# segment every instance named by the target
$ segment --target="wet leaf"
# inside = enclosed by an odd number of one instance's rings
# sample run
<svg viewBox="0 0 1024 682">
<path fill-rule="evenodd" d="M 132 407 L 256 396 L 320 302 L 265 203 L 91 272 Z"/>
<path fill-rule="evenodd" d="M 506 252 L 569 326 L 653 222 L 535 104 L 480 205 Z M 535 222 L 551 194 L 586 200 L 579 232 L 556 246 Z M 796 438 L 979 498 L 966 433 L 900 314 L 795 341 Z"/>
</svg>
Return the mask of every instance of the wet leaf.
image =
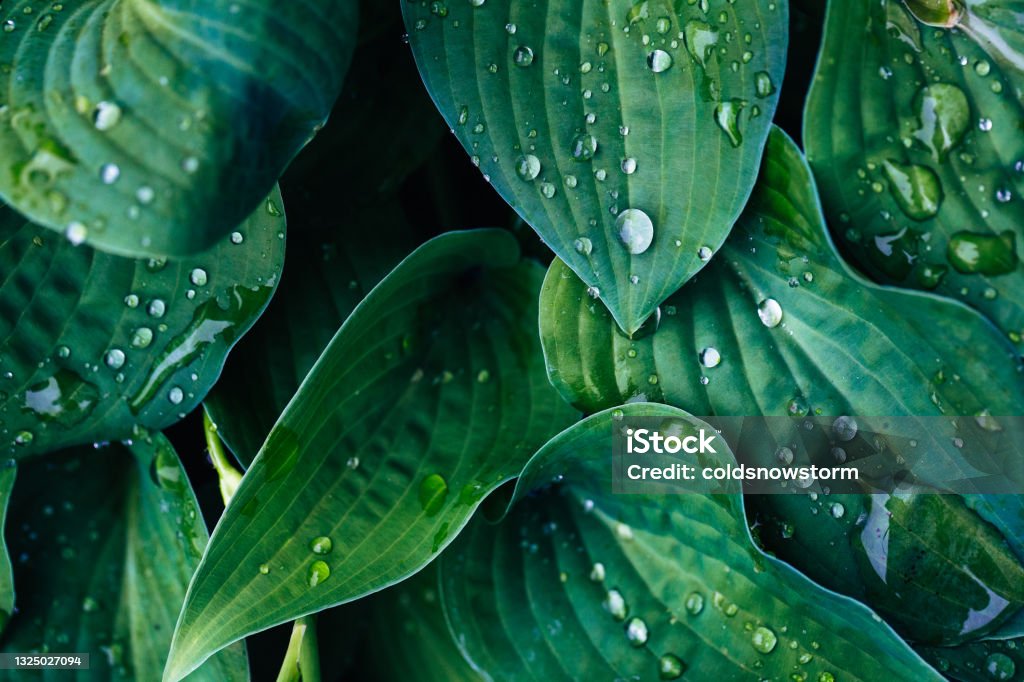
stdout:
<svg viewBox="0 0 1024 682">
<path fill-rule="evenodd" d="M 624 329 L 633 333 L 664 299 L 706 264 L 705 251 L 719 248 L 749 195 L 782 80 L 787 34 L 787 2 L 760 0 L 743 5 L 619 0 L 477 2 L 420 0 L 402 3 L 413 52 L 430 93 L 449 126 L 493 186 L 565 262 L 591 286 Z"/>
</svg>

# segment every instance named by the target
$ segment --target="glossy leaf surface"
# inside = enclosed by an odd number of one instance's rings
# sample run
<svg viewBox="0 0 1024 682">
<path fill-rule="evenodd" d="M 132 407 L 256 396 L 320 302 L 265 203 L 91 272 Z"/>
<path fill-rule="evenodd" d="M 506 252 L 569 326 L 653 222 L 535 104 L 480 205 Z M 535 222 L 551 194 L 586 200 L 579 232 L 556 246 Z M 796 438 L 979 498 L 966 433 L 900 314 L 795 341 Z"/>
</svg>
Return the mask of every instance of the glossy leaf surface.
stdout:
<svg viewBox="0 0 1024 682">
<path fill-rule="evenodd" d="M 231 0 L 68 0 L 43 7 L 29 0 L 6 3 L 0 13 L 4 39 L 0 45 L 0 92 L 4 92 L 0 129 L 0 154 L 6 169 L 0 176 L 0 195 L 30 219 L 104 250 L 128 256 L 180 257 L 204 251 L 220 241 L 260 205 L 288 163 L 322 124 L 339 92 L 352 51 L 357 9 L 355 0 L 332 0 L 283 4 L 264 0 L 242 3 Z"/>
<path fill-rule="evenodd" d="M 402 2 L 412 48 L 425 83 L 446 121 L 489 181 L 565 262 L 597 291 L 623 329 L 634 332 L 664 299 L 706 264 L 707 254 L 720 246 L 750 193 L 782 80 L 787 32 L 787 2 L 759 0 L 740 5 L 726 2 L 684 3 L 665 0 L 493 0 L 489 2 L 417 2 Z"/>
<path fill-rule="evenodd" d="M 419 570 L 453 539 L 486 493 L 519 472 L 529 455 L 573 416 L 547 382 L 534 321 L 542 271 L 536 263 L 520 260 L 514 237 L 497 229 L 444 234 L 424 245 L 407 258 L 358 305 L 318 361 L 264 444 L 221 520 L 191 586 L 178 627 L 165 679 L 178 680 L 213 652 L 247 634 L 381 589 Z"/>
<path fill-rule="evenodd" d="M 822 201 L 837 241 L 854 256 L 858 266 L 880 282 L 933 291 L 959 299 L 987 314 L 1018 346 L 1024 330 L 1024 271 L 1020 267 L 1024 218 L 1024 137 L 1020 133 L 1024 79 L 1024 29 L 1016 3 L 999 0 L 946 3 L 942 2 L 884 0 L 879 2 L 830 2 L 822 54 L 805 113 L 804 143 L 821 190 Z M 915 7 L 921 17 L 936 22 L 933 5 L 944 10 L 956 6 L 959 16 L 957 29 L 930 27 L 918 21 L 906 8 Z"/>
<path fill-rule="evenodd" d="M 90 653 L 89 669 L 75 672 L 75 680 L 159 680 L 167 656 L 174 624 L 190 577 L 209 538 L 187 477 L 170 443 L 160 434 L 139 439 L 131 446 L 113 445 L 94 452 L 89 446 L 63 451 L 51 457 L 21 464 L 4 532 L 14 555 L 18 610 L 0 639 L 3 652 Z M 245 648 L 238 643 L 211 659 L 190 679 L 213 682 L 232 682 L 249 680 Z M 33 672 L 39 680 L 68 680 L 70 673 L 64 669 Z M 6 679 L 25 679 L 23 670 Z"/>
<path fill-rule="evenodd" d="M 72 244 L 58 234 L 27 222 L 8 208 L 0 210 L 0 442 L 5 457 L 19 458 L 81 443 L 128 438 L 137 426 L 152 429 L 164 428 L 192 410 L 217 379 L 228 351 L 263 311 L 277 284 L 284 256 L 284 217 L 276 191 L 254 214 L 208 253 L 181 261 L 123 258 Z"/>
<path fill-rule="evenodd" d="M 542 294 L 541 333 L 552 381 L 569 400 L 589 412 L 638 398 L 663 402 L 709 416 L 775 415 L 890 416 L 926 417 L 904 455 L 927 452 L 915 472 L 925 482 L 975 475 L 974 465 L 988 456 L 989 440 L 962 441 L 956 416 L 1020 414 L 1024 401 L 1018 362 L 1009 343 L 980 315 L 955 302 L 925 294 L 887 289 L 863 282 L 840 261 L 826 233 L 809 171 L 794 144 L 781 133 L 772 133 L 758 187 L 730 240 L 704 273 L 665 303 L 657 330 L 632 341 L 619 333 L 609 315 L 586 295 L 586 286 L 561 263 L 551 265 Z M 923 641 L 957 641 L 994 628 L 1021 605 L 1021 496 L 891 496 L 761 495 L 751 503 L 766 516 L 764 537 L 773 550 L 822 584 L 867 601 L 913 638 Z M 778 447 L 796 445 L 767 439 L 744 457 L 753 462 L 776 463 Z M 819 451 L 833 464 L 834 439 L 822 433 Z M 1002 464 L 1020 481 L 1020 462 L 1014 450 Z"/>
<path fill-rule="evenodd" d="M 623 495 L 611 494 L 611 431 L 623 416 L 662 416 L 678 434 L 692 434 L 709 426 L 677 409 L 662 405 L 636 404 L 599 413 L 561 433 L 535 456 L 517 486 L 517 503 L 497 528 L 477 517 L 442 560 L 442 590 L 451 625 L 466 653 L 496 680 L 667 679 L 729 680 L 800 679 L 816 680 L 941 679 L 864 606 L 818 587 L 785 564 L 760 552 L 749 538 L 741 494 Z M 718 453 L 722 460 L 733 459 L 728 451 Z"/>
</svg>

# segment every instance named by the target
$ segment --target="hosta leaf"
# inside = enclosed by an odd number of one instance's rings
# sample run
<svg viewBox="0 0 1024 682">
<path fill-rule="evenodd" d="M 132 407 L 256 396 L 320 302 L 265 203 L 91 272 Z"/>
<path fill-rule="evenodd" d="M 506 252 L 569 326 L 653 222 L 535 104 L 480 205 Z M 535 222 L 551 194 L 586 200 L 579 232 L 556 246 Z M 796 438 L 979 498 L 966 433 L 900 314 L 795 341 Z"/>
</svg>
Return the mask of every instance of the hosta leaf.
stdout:
<svg viewBox="0 0 1024 682">
<path fill-rule="evenodd" d="M 981 682 L 1006 681 L 1016 679 L 1018 671 L 1024 670 L 1024 640 L 1019 638 L 1007 640 L 987 640 L 966 644 L 953 648 L 920 648 L 919 653 L 937 669 L 941 671 L 947 678 L 964 682 Z"/>
<path fill-rule="evenodd" d="M 412 48 L 425 83 L 449 126 L 495 188 L 566 263 L 597 291 L 623 329 L 634 332 L 661 302 L 703 266 L 709 253 L 720 246 L 750 193 L 782 80 L 787 36 L 787 2 L 759 0 L 737 5 L 728 2 L 686 3 L 663 0 L 496 0 L 477 2 L 416 0 L 402 3 Z"/>
<path fill-rule="evenodd" d="M 614 495 L 610 489 L 612 428 L 619 416 L 661 416 L 687 434 L 709 426 L 672 407 L 638 404 L 599 413 L 561 433 L 534 457 L 516 488 L 519 501 L 496 528 L 477 518 L 441 561 L 443 597 L 451 624 L 468 657 L 498 680 L 658 679 L 809 680 L 941 679 L 863 605 L 820 588 L 783 563 L 761 553 L 750 540 L 740 494 Z M 525 493 L 550 485 L 555 470 L 561 483 L 527 498 Z"/>
<path fill-rule="evenodd" d="M 183 256 L 206 250 L 225 236 L 261 203 L 289 161 L 322 124 L 337 96 L 353 49 L 357 8 L 354 0 L 291 3 L 169 0 L 68 0 L 38 8 L 29 0 L 6 3 L 0 17 L 4 31 L 0 59 L 7 66 L 0 74 L 3 107 L 0 122 L 0 155 L 7 165 L 0 177 L 0 195 L 31 219 L 107 251 L 132 256 Z"/>
<path fill-rule="evenodd" d="M 249 465 L 280 415 L 319 356 L 356 305 L 415 245 L 411 230 L 394 204 L 386 204 L 355 214 L 356 230 L 291 230 L 287 260 L 280 287 L 271 304 L 254 328 L 231 354 L 221 377 L 207 399 L 206 405 L 218 427 L 218 431 L 238 458 Z"/>
<path fill-rule="evenodd" d="M 0 536 L 0 634 L 2 634 L 13 611 L 15 602 L 15 596 L 12 569 L 9 552 L 5 543 Z M 4 466 L 0 471 L 0 528 L 4 527 L 7 509 L 16 476 L 16 469 L 11 466 Z"/>
<path fill-rule="evenodd" d="M 220 521 L 191 587 L 179 622 L 165 679 L 178 680 L 216 650 L 250 633 L 379 590 L 419 570 L 455 537 L 485 493 L 519 472 L 531 452 L 570 419 L 572 412 L 546 383 L 536 330 L 532 327 L 542 272 L 536 263 L 520 260 L 514 237 L 499 229 L 443 234 L 409 256 L 358 305 L 326 349 L 275 426 Z"/>
<path fill-rule="evenodd" d="M 64 238 L 25 220 L 6 207 L 0 210 L 0 374 L 1 448 L 16 458 L 80 443 L 129 437 L 137 424 L 153 430 L 169 425 L 194 408 L 216 380 L 228 350 L 263 311 L 276 285 L 284 255 L 284 223 L 276 191 L 250 218 L 208 253 L 181 261 L 137 260 L 106 254 L 83 246 L 75 247 Z"/>
<path fill-rule="evenodd" d="M 551 380 L 569 400 L 590 412 L 636 398 L 664 402 L 703 415 L 844 415 L 925 417 L 916 433 L 930 469 L 941 477 L 972 470 L 966 458 L 985 443 L 968 442 L 960 449 L 955 415 L 1020 415 L 1024 400 L 1018 362 L 1009 343 L 977 313 L 960 304 L 928 294 L 888 289 L 865 283 L 838 258 L 825 230 L 808 168 L 794 144 L 779 131 L 771 135 L 759 183 L 733 235 L 705 272 L 665 303 L 657 330 L 633 341 L 620 334 L 607 313 L 586 295 L 586 286 L 561 263 L 551 265 L 542 293 L 541 331 Z M 753 502 L 772 522 L 763 535 L 777 553 L 825 585 L 866 600 L 914 638 L 927 641 L 953 641 L 996 626 L 1022 604 L 1022 498 L 1016 494 L 992 497 L 965 496 L 966 502 L 1003 533 L 983 522 L 956 496 L 913 496 L 909 499 L 835 494 L 812 499 L 802 495 L 758 496 Z M 881 546 L 860 540 L 872 511 L 888 521 L 887 560 L 880 560 Z M 1008 600 L 979 619 L 970 615 L 993 599 L 987 589 Z M 776 461 L 775 446 L 765 442 L 763 450 L 743 455 L 762 462 Z M 1014 453 L 1008 469 L 1020 480 L 1020 464 Z"/>
<path fill-rule="evenodd" d="M 369 666 L 365 674 L 384 680 L 407 680 L 411 682 L 481 682 L 487 678 L 475 671 L 463 657 L 448 629 L 438 589 L 437 561 L 419 573 L 374 597 L 369 604 L 370 624 L 365 645 Z"/>
<path fill-rule="evenodd" d="M 806 110 L 804 138 L 809 159 L 821 188 L 822 200 L 839 244 L 850 251 L 859 266 L 880 282 L 934 291 L 957 298 L 984 312 L 1019 345 L 1024 328 L 1024 273 L 1019 266 L 1024 215 L 1024 138 L 1020 132 L 1024 32 L 1015 3 L 999 0 L 947 3 L 911 2 L 925 17 L 924 6 L 965 8 L 963 23 L 956 30 L 928 27 L 916 21 L 902 1 L 882 0 L 875 2 L 829 2 L 823 52 Z"/>
<path fill-rule="evenodd" d="M 175 622 L 189 579 L 198 562 L 208 537 L 187 477 L 170 443 L 160 434 L 135 440 L 131 446 L 112 445 L 97 452 L 85 446 L 20 465 L 5 531 L 14 556 L 19 608 L 0 641 L 3 652 L 90 653 L 90 669 L 76 673 L 75 680 L 159 680 L 166 659 Z M 248 680 L 248 666 L 244 648 L 240 643 L 214 657 L 190 679 L 218 682 Z M 37 673 L 40 680 L 67 680 L 69 672 L 54 670 Z M 4 671 L 3 679 L 24 679 L 25 673 Z"/>
</svg>

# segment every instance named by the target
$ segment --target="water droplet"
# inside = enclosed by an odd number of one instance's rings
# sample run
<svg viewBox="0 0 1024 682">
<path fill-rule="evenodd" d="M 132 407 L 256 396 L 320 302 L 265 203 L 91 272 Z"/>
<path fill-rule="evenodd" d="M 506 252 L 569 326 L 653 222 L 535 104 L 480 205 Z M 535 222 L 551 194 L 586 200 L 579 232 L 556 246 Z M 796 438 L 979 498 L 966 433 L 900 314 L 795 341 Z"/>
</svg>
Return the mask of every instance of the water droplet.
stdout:
<svg viewBox="0 0 1024 682">
<path fill-rule="evenodd" d="M 351 470 L 357 470 L 360 464 L 360 460 L 357 456 L 352 456 L 346 460 L 346 464 L 347 468 Z"/>
<path fill-rule="evenodd" d="M 698 249 L 698 255 L 699 259 L 703 262 L 707 262 L 711 259 L 713 255 L 713 250 L 707 246 L 703 246 Z"/>
<path fill-rule="evenodd" d="M 333 548 L 333 542 L 328 536 L 320 536 L 313 539 L 310 543 L 309 547 L 314 554 L 323 555 L 329 554 Z"/>
<path fill-rule="evenodd" d="M 34 435 L 31 431 L 24 430 L 17 433 L 14 439 L 14 444 L 21 446 L 26 446 L 31 444 L 34 439 Z"/>
<path fill-rule="evenodd" d="M 265 575 L 269 574 L 270 570 L 269 565 L 265 563 L 261 563 L 258 568 L 258 570 L 261 575 Z"/>
<path fill-rule="evenodd" d="M 717 367 L 721 361 L 721 356 L 718 350 L 713 347 L 706 347 L 699 353 L 699 361 L 704 367 L 711 368 Z"/>
<path fill-rule="evenodd" d="M 139 327 L 132 332 L 131 345 L 136 348 L 145 348 L 149 346 L 153 339 L 153 333 L 151 329 L 147 327 Z"/>
<path fill-rule="evenodd" d="M 3 22 L 3 28 L 4 32 L 8 32 L 8 33 L 12 32 L 16 29 L 16 25 L 15 20 L 9 19 Z"/>
<path fill-rule="evenodd" d="M 649 53 L 647 57 L 647 64 L 651 71 L 655 73 L 661 73 L 666 71 L 672 66 L 673 62 L 671 55 L 666 51 L 658 49 Z"/>
<path fill-rule="evenodd" d="M 543 182 L 540 187 L 541 192 L 544 197 L 550 199 L 554 197 L 557 191 L 557 189 L 553 183 L 547 182 Z"/>
<path fill-rule="evenodd" d="M 164 316 L 166 312 L 166 303 L 161 299 L 154 299 L 147 305 L 147 311 L 149 315 L 155 318 L 160 318 Z"/>
<path fill-rule="evenodd" d="M 432 474 L 422 479 L 419 489 L 419 501 L 424 512 L 429 516 L 436 515 L 444 506 L 448 493 L 448 486 L 446 480 L 439 474 Z"/>
<path fill-rule="evenodd" d="M 985 661 L 985 670 L 989 677 L 995 680 L 1009 680 L 1013 678 L 1016 672 L 1016 667 L 1014 661 L 1008 656 L 1002 653 L 995 652 L 988 655 Z"/>
<path fill-rule="evenodd" d="M 794 453 L 789 447 L 783 446 L 776 449 L 775 456 L 778 461 L 785 465 L 791 465 L 794 459 Z"/>
<path fill-rule="evenodd" d="M 585 237 L 579 237 L 574 242 L 574 249 L 579 253 L 583 255 L 590 255 L 592 252 L 592 243 L 590 239 Z"/>
<path fill-rule="evenodd" d="M 105 364 L 112 369 L 119 369 L 124 365 L 126 357 L 124 352 L 118 348 L 113 348 L 108 350 L 104 358 Z"/>
<path fill-rule="evenodd" d="M 659 678 L 663 680 L 675 680 L 681 677 L 685 672 L 687 668 L 686 664 L 677 656 L 673 654 L 664 654 L 659 659 L 658 667 L 659 671 Z"/>
<path fill-rule="evenodd" d="M 684 29 L 685 44 L 692 58 L 702 67 L 707 67 L 707 62 L 713 53 L 718 40 L 718 29 L 704 22 L 694 20 L 688 22 Z"/>
<path fill-rule="evenodd" d="M 783 316 L 783 312 L 779 303 L 774 298 L 767 298 L 760 303 L 757 309 L 758 315 L 762 323 L 767 327 L 772 328 L 776 327 L 781 323 Z"/>
<path fill-rule="evenodd" d="M 912 136 L 924 145 L 931 153 L 934 160 L 938 161 L 944 158 L 952 148 L 958 144 L 969 127 L 970 121 L 970 109 L 966 96 L 957 86 L 944 83 L 937 83 L 921 88 L 914 100 L 914 106 L 919 125 L 918 129 L 912 132 Z"/>
<path fill-rule="evenodd" d="M 642 647 L 647 641 L 649 634 L 648 628 L 645 622 L 641 618 L 634 617 L 626 624 L 626 636 L 631 645 L 635 647 Z"/>
<path fill-rule="evenodd" d="M 598 142 L 595 136 L 585 133 L 580 133 L 573 138 L 570 149 L 572 157 L 577 161 L 583 162 L 592 160 L 592 159 L 598 148 Z"/>
<path fill-rule="evenodd" d="M 695 616 L 701 613 L 704 607 L 704 598 L 699 592 L 692 592 L 687 597 L 685 601 L 685 607 L 688 613 Z"/>
<path fill-rule="evenodd" d="M 751 636 L 751 642 L 754 648 L 761 653 L 766 654 L 770 653 L 775 647 L 777 643 L 777 638 L 774 632 L 770 629 L 763 626 L 758 626 L 753 632 Z"/>
<path fill-rule="evenodd" d="M 122 116 L 122 110 L 116 103 L 105 101 L 101 101 L 96 106 L 93 112 L 93 124 L 96 129 L 102 131 L 108 131 L 118 124 Z"/>
<path fill-rule="evenodd" d="M 636 255 L 646 252 L 653 240 L 654 234 L 654 227 L 652 221 L 646 213 L 638 209 L 631 208 L 620 212 L 616 221 L 616 226 L 619 237 L 629 253 Z"/>
<path fill-rule="evenodd" d="M 103 165 L 100 170 L 100 178 L 104 184 L 112 184 L 118 180 L 120 176 L 120 168 L 115 164 L 109 163 Z"/>
<path fill-rule="evenodd" d="M 1016 268 L 1018 260 L 1016 252 L 1015 232 L 1006 231 L 998 235 L 983 234 L 961 231 L 952 235 L 947 245 L 947 258 L 951 265 L 959 272 L 966 274 L 998 275 L 1013 272 Z"/>
<path fill-rule="evenodd" d="M 330 569 L 327 563 L 321 560 L 319 560 L 312 563 L 309 568 L 307 575 L 307 584 L 311 587 L 315 587 L 327 580 L 330 575 Z"/>
<path fill-rule="evenodd" d="M 606 571 L 604 565 L 599 562 L 593 564 L 592 569 L 589 575 L 590 580 L 594 582 L 603 582 L 606 575 Z"/>
<path fill-rule="evenodd" d="M 636 171 L 637 167 L 637 163 L 636 159 L 632 158 L 624 158 L 621 163 L 621 168 L 622 172 L 628 175 L 632 174 Z"/>
<path fill-rule="evenodd" d="M 184 398 L 184 392 L 180 387 L 176 386 L 170 389 L 168 393 L 168 399 L 171 403 L 176 405 L 181 403 Z"/>
<path fill-rule="evenodd" d="M 238 245 L 244 243 L 244 237 L 242 233 L 237 231 L 231 232 L 230 239 L 231 243 Z"/>
<path fill-rule="evenodd" d="M 526 181 L 532 181 L 539 175 L 541 168 L 541 164 L 538 158 L 530 154 L 520 156 L 516 163 L 516 171 L 520 178 Z"/>
<path fill-rule="evenodd" d="M 190 274 L 190 281 L 197 286 L 205 286 L 207 282 L 207 274 L 205 270 L 201 268 L 194 268 Z"/>
<path fill-rule="evenodd" d="M 765 71 L 760 71 L 755 74 L 755 91 L 758 97 L 763 98 L 767 97 L 775 92 L 775 87 L 773 82 L 769 73 Z"/>
<path fill-rule="evenodd" d="M 857 435 L 858 429 L 858 425 L 854 418 L 849 416 L 840 416 L 832 423 L 832 430 L 838 440 L 848 442 L 852 440 Z"/>
<path fill-rule="evenodd" d="M 739 124 L 740 114 L 746 103 L 743 99 L 731 99 L 720 102 L 716 107 L 714 115 L 716 122 L 720 128 L 727 136 L 730 142 L 733 147 L 739 147 L 742 143 L 742 135 Z"/>
<path fill-rule="evenodd" d="M 980 131 L 984 132 L 988 132 L 992 130 L 993 126 L 993 121 L 988 118 L 980 118 L 978 122 L 978 127 Z"/>
<path fill-rule="evenodd" d="M 84 224 L 76 221 L 68 224 L 65 231 L 65 236 L 72 245 L 77 246 L 83 243 L 88 235 L 88 231 Z"/>
<path fill-rule="evenodd" d="M 830 452 L 836 462 L 841 464 L 845 462 L 847 458 L 847 453 L 843 448 L 839 447 L 833 447 Z"/>
<path fill-rule="evenodd" d="M 835 518 L 838 519 L 843 517 L 845 513 L 845 507 L 840 503 L 836 502 L 831 505 L 830 510 L 831 515 Z"/>
<path fill-rule="evenodd" d="M 523 68 L 530 66 L 534 61 L 535 56 L 533 50 L 527 46 L 520 46 L 514 51 L 513 60 L 516 65 Z"/>
<path fill-rule="evenodd" d="M 607 592 L 603 605 L 604 609 L 609 612 L 614 619 L 618 621 L 624 621 L 628 612 L 628 607 L 621 593 L 617 589 L 612 589 Z"/>
</svg>

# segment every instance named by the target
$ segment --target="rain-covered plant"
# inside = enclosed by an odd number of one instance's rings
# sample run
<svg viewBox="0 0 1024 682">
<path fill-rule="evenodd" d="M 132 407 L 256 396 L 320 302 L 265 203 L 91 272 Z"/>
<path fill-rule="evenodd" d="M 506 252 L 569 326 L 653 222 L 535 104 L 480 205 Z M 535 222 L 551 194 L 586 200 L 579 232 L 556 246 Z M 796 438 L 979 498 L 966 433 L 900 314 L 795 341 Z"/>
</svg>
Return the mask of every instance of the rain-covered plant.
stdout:
<svg viewBox="0 0 1024 682">
<path fill-rule="evenodd" d="M 921 421 L 959 415 L 985 425 L 1023 412 L 1024 274 L 1017 245 L 1024 229 L 1024 7 L 1011 0 L 306 0 L 8 0 L 0 12 L 0 373 L 0 650 L 7 654 L 89 654 L 85 670 L 0 670 L 0 680 L 752 680 L 1007 680 L 1024 678 L 1024 499 L 1017 495 L 830 492 L 760 497 L 729 486 L 708 495 L 626 495 L 610 492 L 612 432 L 623 418 L 654 417 L 687 434 L 720 417 L 886 415 Z M 963 442 L 938 428 L 920 443 L 937 468 L 969 469 Z M 720 462 L 763 457 L 732 441 Z"/>
</svg>

